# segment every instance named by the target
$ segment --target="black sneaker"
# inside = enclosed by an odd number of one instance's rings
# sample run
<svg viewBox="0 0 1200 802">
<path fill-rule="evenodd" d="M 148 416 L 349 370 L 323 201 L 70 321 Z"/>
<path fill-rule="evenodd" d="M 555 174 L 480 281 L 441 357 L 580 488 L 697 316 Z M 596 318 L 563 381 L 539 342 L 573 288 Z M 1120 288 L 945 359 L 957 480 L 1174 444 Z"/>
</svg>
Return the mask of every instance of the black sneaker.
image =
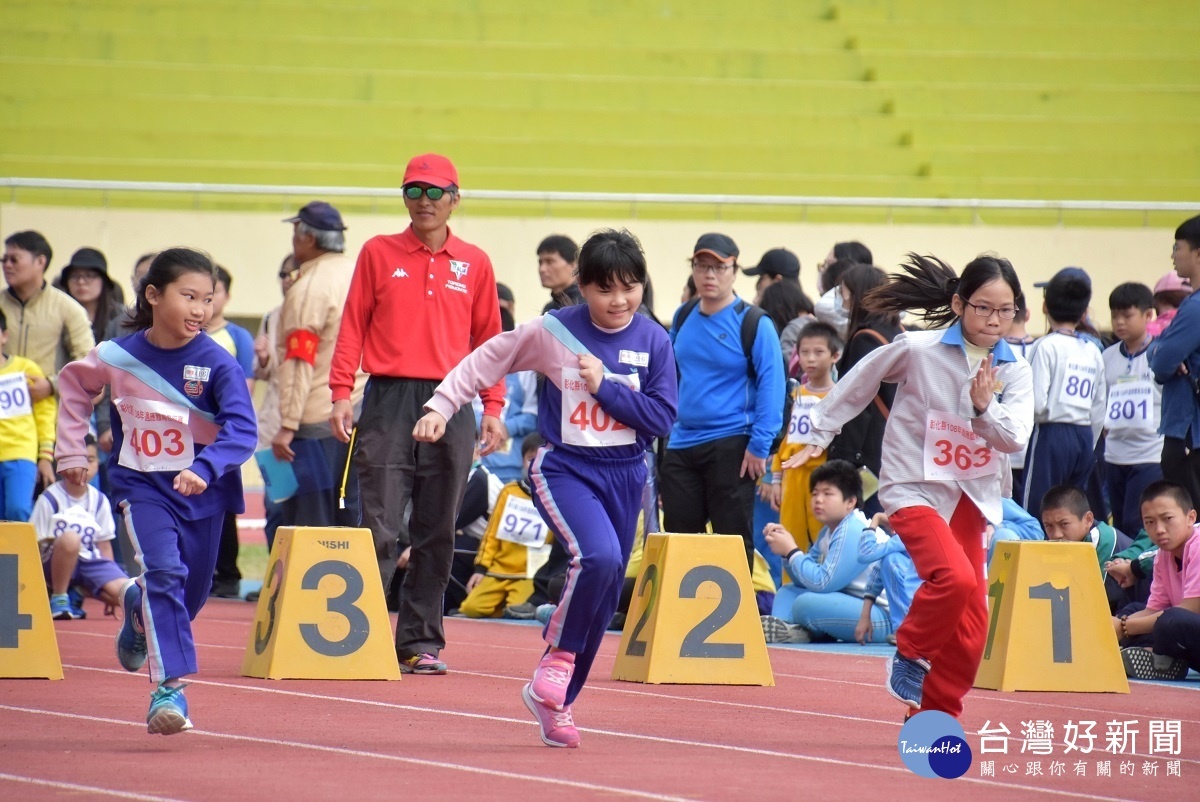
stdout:
<svg viewBox="0 0 1200 802">
<path fill-rule="evenodd" d="M 1190 668 L 1185 660 L 1158 654 L 1144 647 L 1127 647 L 1121 650 L 1122 661 L 1128 677 L 1141 680 L 1179 681 L 1187 677 Z"/>
<path fill-rule="evenodd" d="M 504 608 L 502 615 L 505 618 L 520 620 L 531 620 L 535 618 L 536 612 L 536 606 L 528 602 L 519 604 L 511 605 Z"/>
<path fill-rule="evenodd" d="M 237 599 L 240 598 L 240 582 L 237 580 L 218 580 L 213 582 L 209 595 L 212 597 Z"/>
</svg>

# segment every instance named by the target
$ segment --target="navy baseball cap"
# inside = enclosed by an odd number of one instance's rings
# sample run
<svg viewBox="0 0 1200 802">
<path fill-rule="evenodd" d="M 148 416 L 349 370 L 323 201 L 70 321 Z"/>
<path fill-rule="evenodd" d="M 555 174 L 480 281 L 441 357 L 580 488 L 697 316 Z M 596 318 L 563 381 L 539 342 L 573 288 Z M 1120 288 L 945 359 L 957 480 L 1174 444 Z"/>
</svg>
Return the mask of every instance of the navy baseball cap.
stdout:
<svg viewBox="0 0 1200 802">
<path fill-rule="evenodd" d="M 329 203 L 322 201 L 312 201 L 300 209 L 297 215 L 282 221 L 288 223 L 302 222 L 311 228 L 326 231 L 343 231 L 347 229 L 338 210 Z"/>
<path fill-rule="evenodd" d="M 1049 281 L 1035 282 L 1033 286 L 1036 288 L 1044 288 L 1054 283 L 1060 283 L 1069 280 L 1076 280 L 1084 283 L 1091 289 L 1091 280 L 1086 271 L 1079 267 L 1066 267 L 1057 272 Z"/>
<path fill-rule="evenodd" d="M 739 249 L 731 238 L 726 235 L 718 233 L 706 233 L 699 238 L 693 250 L 693 257 L 701 253 L 709 253 L 724 262 L 729 262 L 735 259 L 739 254 Z"/>
<path fill-rule="evenodd" d="M 800 271 L 800 261 L 795 254 L 784 248 L 775 248 L 763 254 L 758 265 L 743 269 L 745 275 L 754 276 L 758 275 L 781 276 L 787 278 L 798 278 Z"/>
</svg>

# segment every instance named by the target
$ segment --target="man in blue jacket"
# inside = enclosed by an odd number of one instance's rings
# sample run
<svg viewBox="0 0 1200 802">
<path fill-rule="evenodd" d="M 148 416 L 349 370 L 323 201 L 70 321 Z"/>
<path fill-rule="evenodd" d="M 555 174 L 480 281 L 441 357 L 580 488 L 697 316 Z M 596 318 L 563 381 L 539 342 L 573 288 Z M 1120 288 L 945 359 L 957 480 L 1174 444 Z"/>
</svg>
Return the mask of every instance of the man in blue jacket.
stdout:
<svg viewBox="0 0 1200 802">
<path fill-rule="evenodd" d="M 677 312 L 670 332 L 680 376 L 678 414 L 661 467 L 660 478 L 665 531 L 675 533 L 703 533 L 711 521 L 713 533 L 742 535 L 750 568 L 754 557 L 752 525 L 755 484 L 764 473 L 774 438 L 781 429 L 785 388 L 784 369 L 778 333 L 769 316 L 738 298 L 732 287 L 738 273 L 736 244 L 727 235 L 712 233 L 701 236 L 693 251 L 692 270 L 699 296 Z M 742 330 L 749 315 L 754 329 Z"/>
<path fill-rule="evenodd" d="M 1174 320 L 1151 345 L 1148 355 L 1150 366 L 1155 378 L 1163 387 L 1160 433 L 1164 435 L 1162 458 L 1162 474 L 1184 486 L 1193 499 L 1200 498 L 1200 294 L 1194 293 L 1183 301 Z M 1192 287 L 1200 287 L 1200 215 L 1183 222 L 1176 231 L 1172 255 L 1175 270 L 1181 279 L 1190 280 Z"/>
</svg>

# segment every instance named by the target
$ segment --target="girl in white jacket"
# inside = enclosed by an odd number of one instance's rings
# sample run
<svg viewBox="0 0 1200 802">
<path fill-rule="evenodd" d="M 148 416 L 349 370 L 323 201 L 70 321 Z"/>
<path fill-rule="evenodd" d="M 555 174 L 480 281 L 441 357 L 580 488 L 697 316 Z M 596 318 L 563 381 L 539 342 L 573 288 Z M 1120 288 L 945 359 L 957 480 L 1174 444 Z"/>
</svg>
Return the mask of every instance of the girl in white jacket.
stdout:
<svg viewBox="0 0 1200 802">
<path fill-rule="evenodd" d="M 941 330 L 906 332 L 858 363 L 811 413 L 812 442 L 783 465 L 792 468 L 823 452 L 842 426 L 873 401 L 882 382 L 894 382 L 897 390 L 884 435 L 879 499 L 924 581 L 897 635 L 897 652 L 888 664 L 888 692 L 914 710 L 940 710 L 957 717 L 981 660 L 987 626 L 984 538 L 986 521 L 1001 519 L 1001 477 L 1008 469 L 1004 455 L 1022 450 L 1030 436 L 1033 414 L 1032 378 L 1029 365 L 1004 342 L 1023 292 L 1011 263 L 995 256 L 981 256 L 968 264 L 960 278 L 941 260 L 910 254 L 903 270 L 866 297 L 870 311 L 921 310 L 926 321 Z"/>
</svg>

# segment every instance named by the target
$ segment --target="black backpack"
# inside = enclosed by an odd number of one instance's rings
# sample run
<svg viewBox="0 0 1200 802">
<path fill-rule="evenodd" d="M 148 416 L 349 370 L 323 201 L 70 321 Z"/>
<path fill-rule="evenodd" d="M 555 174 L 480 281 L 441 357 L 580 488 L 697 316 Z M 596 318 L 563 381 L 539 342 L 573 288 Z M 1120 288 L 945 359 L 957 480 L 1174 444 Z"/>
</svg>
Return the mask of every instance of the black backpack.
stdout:
<svg viewBox="0 0 1200 802">
<path fill-rule="evenodd" d="M 736 302 L 735 311 L 740 314 L 743 310 L 747 310 L 742 320 L 740 333 L 743 352 L 747 361 L 747 372 L 751 382 L 756 381 L 757 376 L 752 357 L 752 352 L 760 321 L 766 314 L 761 308 L 747 303 L 740 299 Z M 699 298 L 688 301 L 678 309 L 672 324 L 677 337 L 686 319 L 699 304 Z"/>
</svg>

